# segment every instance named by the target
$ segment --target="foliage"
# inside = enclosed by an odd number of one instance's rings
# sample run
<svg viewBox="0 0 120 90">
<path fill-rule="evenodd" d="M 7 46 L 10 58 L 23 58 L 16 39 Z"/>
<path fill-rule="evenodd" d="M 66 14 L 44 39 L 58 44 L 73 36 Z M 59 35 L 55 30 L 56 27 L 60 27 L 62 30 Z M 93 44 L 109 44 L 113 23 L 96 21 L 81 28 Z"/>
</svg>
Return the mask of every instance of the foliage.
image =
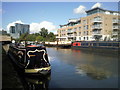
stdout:
<svg viewBox="0 0 120 90">
<path fill-rule="evenodd" d="M 36 39 L 36 35 L 34 34 L 29 34 L 26 38 L 27 41 L 35 41 Z"/>
<path fill-rule="evenodd" d="M 0 35 L 4 35 L 9 36 L 11 35 L 6 32 L 8 31 L 3 30 L 1 32 L 0 30 Z"/>
<path fill-rule="evenodd" d="M 47 37 L 47 40 L 50 41 L 55 41 L 55 37 L 54 33 L 50 32 Z"/>
<path fill-rule="evenodd" d="M 102 36 L 100 35 L 94 35 L 95 40 L 98 41 L 99 41 Z"/>
<path fill-rule="evenodd" d="M 44 41 L 44 38 L 41 36 L 37 36 L 36 39 L 38 42 L 43 41 Z"/>
<path fill-rule="evenodd" d="M 44 28 L 42 28 L 40 32 L 40 36 L 43 36 L 41 37 L 46 38 L 48 34 L 48 30 Z"/>
<path fill-rule="evenodd" d="M 29 33 L 22 34 L 19 39 L 20 40 L 34 41 L 39 41 L 37 42 L 44 41 L 55 41 L 55 37 L 54 33 L 50 32 L 49 34 L 48 31 L 48 30 L 44 28 L 42 28 L 39 33 L 27 34 Z"/>
</svg>

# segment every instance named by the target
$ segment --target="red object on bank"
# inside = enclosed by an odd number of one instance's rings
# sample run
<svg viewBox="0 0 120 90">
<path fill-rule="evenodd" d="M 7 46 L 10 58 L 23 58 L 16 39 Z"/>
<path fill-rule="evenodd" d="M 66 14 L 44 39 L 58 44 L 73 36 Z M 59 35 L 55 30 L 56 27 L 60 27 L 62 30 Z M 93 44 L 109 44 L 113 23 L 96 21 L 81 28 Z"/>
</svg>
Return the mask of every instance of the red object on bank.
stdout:
<svg viewBox="0 0 120 90">
<path fill-rule="evenodd" d="M 26 46 L 29 47 L 38 47 L 35 45 L 28 45 L 30 46 Z"/>
<path fill-rule="evenodd" d="M 77 42 L 76 42 L 71 45 L 73 46 L 81 46 L 81 43 Z"/>
</svg>

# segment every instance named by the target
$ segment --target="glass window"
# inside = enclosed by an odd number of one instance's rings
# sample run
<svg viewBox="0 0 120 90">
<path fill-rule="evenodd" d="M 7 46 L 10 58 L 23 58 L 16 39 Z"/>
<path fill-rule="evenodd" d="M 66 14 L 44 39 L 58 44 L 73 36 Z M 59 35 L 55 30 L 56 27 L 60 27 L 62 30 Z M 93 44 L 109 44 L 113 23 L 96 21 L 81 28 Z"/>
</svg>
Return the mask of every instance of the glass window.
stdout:
<svg viewBox="0 0 120 90">
<path fill-rule="evenodd" d="M 85 41 L 85 36 L 84 39 Z"/>
<path fill-rule="evenodd" d="M 81 35 L 81 32 L 79 32 L 79 35 Z"/>
<path fill-rule="evenodd" d="M 79 28 L 80 31 L 81 29 L 81 27 L 77 27 Z"/>
<path fill-rule="evenodd" d="M 79 37 L 79 40 L 81 40 L 81 37 Z"/>
<path fill-rule="evenodd" d="M 88 41 L 88 36 L 87 39 Z"/>
</svg>

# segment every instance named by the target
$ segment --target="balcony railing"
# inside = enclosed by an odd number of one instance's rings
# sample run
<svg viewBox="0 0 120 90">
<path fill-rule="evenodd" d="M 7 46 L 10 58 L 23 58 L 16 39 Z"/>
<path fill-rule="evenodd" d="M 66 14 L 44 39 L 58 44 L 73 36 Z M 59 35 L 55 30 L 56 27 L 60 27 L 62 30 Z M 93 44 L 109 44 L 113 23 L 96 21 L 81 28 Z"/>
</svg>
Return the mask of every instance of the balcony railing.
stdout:
<svg viewBox="0 0 120 90">
<path fill-rule="evenodd" d="M 114 35 L 118 35 L 118 32 L 113 32 L 112 34 Z"/>
<path fill-rule="evenodd" d="M 101 35 L 101 32 L 99 31 L 95 31 L 91 33 L 94 35 Z"/>
<path fill-rule="evenodd" d="M 68 30 L 67 33 L 71 33 L 76 32 L 76 30 Z"/>
<path fill-rule="evenodd" d="M 102 20 L 103 19 L 94 19 L 93 22 L 95 23 L 96 22 L 100 22 L 101 24 Z"/>
<path fill-rule="evenodd" d="M 113 26 L 113 29 L 118 29 L 120 27 L 116 26 Z"/>
<path fill-rule="evenodd" d="M 118 20 L 113 20 L 112 23 L 118 23 Z"/>
<path fill-rule="evenodd" d="M 73 30 L 69 30 L 71 31 L 67 31 L 67 33 L 73 33 Z"/>
<path fill-rule="evenodd" d="M 102 29 L 102 26 L 97 25 L 95 25 L 91 27 L 93 28 L 91 29 Z"/>
<path fill-rule="evenodd" d="M 76 35 L 72 35 L 74 34 L 70 35 L 67 35 L 67 37 L 76 37 Z"/>
</svg>

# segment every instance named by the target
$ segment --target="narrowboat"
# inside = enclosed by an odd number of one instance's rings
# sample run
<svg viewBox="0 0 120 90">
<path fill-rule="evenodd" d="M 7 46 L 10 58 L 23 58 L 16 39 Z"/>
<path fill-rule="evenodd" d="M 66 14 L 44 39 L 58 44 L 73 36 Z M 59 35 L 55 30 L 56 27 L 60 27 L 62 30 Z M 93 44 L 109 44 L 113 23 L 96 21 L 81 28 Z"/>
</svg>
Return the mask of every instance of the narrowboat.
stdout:
<svg viewBox="0 0 120 90">
<path fill-rule="evenodd" d="M 120 49 L 120 41 L 74 41 L 73 43 L 72 41 L 72 46 L 71 44 L 72 48 L 77 49 L 81 49 L 94 50 L 108 50 L 119 51 Z"/>
<path fill-rule="evenodd" d="M 10 44 L 8 54 L 11 58 L 14 63 L 23 70 L 25 74 L 38 74 L 45 75 L 50 73 L 51 72 L 51 68 L 48 58 L 47 52 L 45 47 L 44 46 L 36 45 L 29 45 L 25 47 L 20 45 Z"/>
</svg>

